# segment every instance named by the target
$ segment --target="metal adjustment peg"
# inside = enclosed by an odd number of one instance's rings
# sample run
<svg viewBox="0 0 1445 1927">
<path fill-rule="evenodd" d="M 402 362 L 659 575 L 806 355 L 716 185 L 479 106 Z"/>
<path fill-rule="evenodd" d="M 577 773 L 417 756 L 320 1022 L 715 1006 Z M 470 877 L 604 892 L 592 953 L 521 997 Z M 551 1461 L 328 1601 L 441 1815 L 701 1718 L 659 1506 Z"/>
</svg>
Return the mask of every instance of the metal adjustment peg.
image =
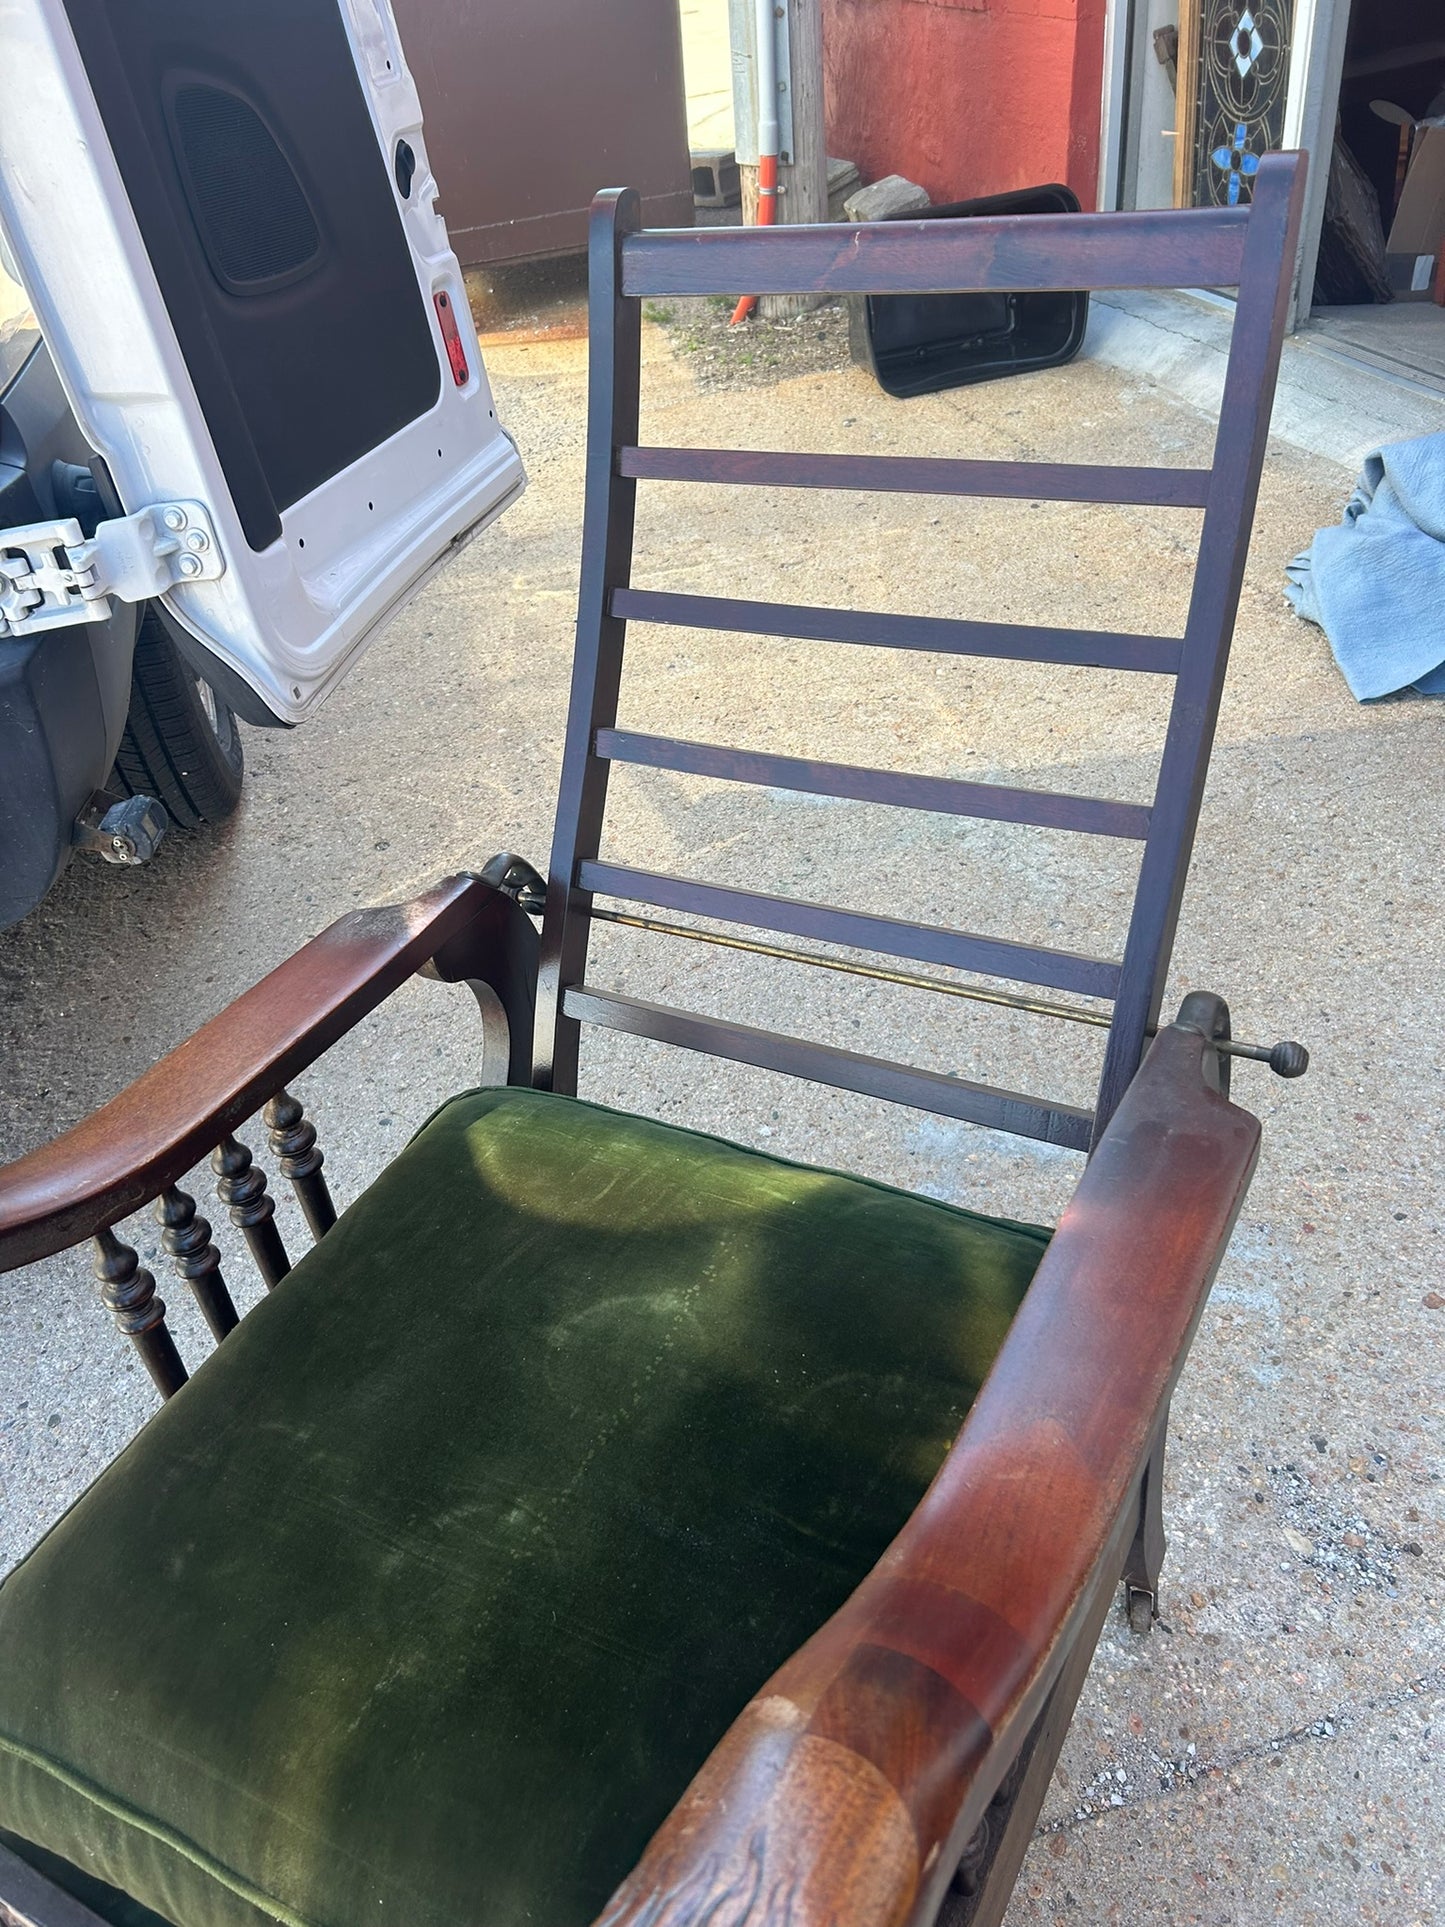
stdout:
<svg viewBox="0 0 1445 1927">
<path fill-rule="evenodd" d="M 1298 1041 L 1282 1040 L 1270 1046 L 1252 1044 L 1232 1039 L 1215 1039 L 1216 1047 L 1229 1056 L 1266 1063 L 1275 1074 L 1286 1079 L 1301 1078 L 1308 1070 L 1311 1062 L 1308 1048 Z"/>
<path fill-rule="evenodd" d="M 1302 1076 L 1307 1072 L 1310 1062 L 1310 1053 L 1303 1044 L 1292 1040 L 1281 1040 L 1270 1049 L 1268 1061 L 1270 1068 L 1282 1078 L 1291 1079 Z"/>
<path fill-rule="evenodd" d="M 136 867 L 153 858 L 171 823 L 167 812 L 159 800 L 143 795 L 119 800 L 98 791 L 76 819 L 72 838 L 74 845 L 114 865 Z"/>
</svg>

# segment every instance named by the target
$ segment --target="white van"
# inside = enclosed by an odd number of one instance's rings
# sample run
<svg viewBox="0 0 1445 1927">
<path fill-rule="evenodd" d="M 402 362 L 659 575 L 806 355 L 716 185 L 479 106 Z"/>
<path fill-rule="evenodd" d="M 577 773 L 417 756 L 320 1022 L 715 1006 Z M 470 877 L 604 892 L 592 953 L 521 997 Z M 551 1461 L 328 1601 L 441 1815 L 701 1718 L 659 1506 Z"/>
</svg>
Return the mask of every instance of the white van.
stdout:
<svg viewBox="0 0 1445 1927">
<path fill-rule="evenodd" d="M 73 836 L 94 841 L 119 742 L 116 704 L 97 704 L 91 720 L 35 714 L 47 687 L 76 679 L 43 675 L 45 652 L 87 646 L 108 683 L 137 631 L 165 650 L 208 720 L 293 725 L 310 716 L 387 619 L 448 556 L 522 490 L 518 451 L 497 420 L 458 265 L 436 206 L 417 97 L 386 0 L 126 0 L 5 0 L 0 7 L 0 218 L 12 281 L 0 328 L 0 766 L 0 925 L 56 873 Z M 36 728 L 62 764 L 29 878 L 6 896 L 6 850 L 37 792 L 7 793 L 7 737 L 35 748 Z M 32 357 L 49 355 L 72 423 L 65 461 L 57 466 Z"/>
</svg>

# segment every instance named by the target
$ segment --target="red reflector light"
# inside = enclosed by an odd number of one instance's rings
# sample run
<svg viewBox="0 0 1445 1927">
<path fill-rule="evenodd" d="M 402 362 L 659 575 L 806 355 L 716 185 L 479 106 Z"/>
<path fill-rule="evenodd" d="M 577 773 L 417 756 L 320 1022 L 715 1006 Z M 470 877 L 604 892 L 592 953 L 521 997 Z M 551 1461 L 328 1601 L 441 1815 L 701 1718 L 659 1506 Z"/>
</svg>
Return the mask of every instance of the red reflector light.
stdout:
<svg viewBox="0 0 1445 1927">
<path fill-rule="evenodd" d="M 439 291 L 433 296 L 445 348 L 455 383 L 459 388 L 469 381 L 469 369 L 453 306 L 446 291 Z"/>
</svg>

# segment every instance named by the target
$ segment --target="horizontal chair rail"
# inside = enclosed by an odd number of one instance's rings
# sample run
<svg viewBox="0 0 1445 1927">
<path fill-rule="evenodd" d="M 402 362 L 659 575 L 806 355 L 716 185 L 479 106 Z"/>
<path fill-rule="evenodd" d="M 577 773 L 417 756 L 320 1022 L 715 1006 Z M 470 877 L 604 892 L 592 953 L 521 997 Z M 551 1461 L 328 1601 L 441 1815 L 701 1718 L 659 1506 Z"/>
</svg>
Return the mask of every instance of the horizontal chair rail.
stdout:
<svg viewBox="0 0 1445 1927">
<path fill-rule="evenodd" d="M 803 900 L 735 889 L 586 859 L 578 867 L 577 886 L 584 891 L 835 944 L 1101 998 L 1114 997 L 1119 981 L 1119 965 L 1106 960 L 822 905 Z"/>
<path fill-rule="evenodd" d="M 1102 216 L 1056 215 L 739 229 L 655 230 L 625 234 L 621 244 L 621 294 L 632 297 L 728 294 L 743 289 L 760 294 L 908 294 L 971 291 L 1058 291 L 1239 285 L 1248 220 L 1247 208 L 1123 213 Z"/>
<path fill-rule="evenodd" d="M 594 752 L 605 760 L 849 800 L 1135 840 L 1147 838 L 1150 816 L 1148 807 L 1115 801 L 805 759 L 603 728 L 595 734 Z"/>
<path fill-rule="evenodd" d="M 1159 674 L 1177 674 L 1182 657 L 1181 639 L 816 607 L 617 587 L 609 591 L 609 614 L 618 619 L 756 635 Z"/>
<path fill-rule="evenodd" d="M 577 1020 L 779 1072 L 1080 1151 L 1088 1149 L 1093 1123 L 1092 1112 L 832 1047 L 640 1000 L 583 984 L 563 993 L 565 1014 Z"/>
<path fill-rule="evenodd" d="M 617 456 L 617 473 L 624 478 L 792 488 L 814 488 L 1024 500 L 1203 509 L 1207 502 L 1212 471 L 1176 468 L 990 461 L 968 459 L 654 447 L 621 447 Z"/>
</svg>

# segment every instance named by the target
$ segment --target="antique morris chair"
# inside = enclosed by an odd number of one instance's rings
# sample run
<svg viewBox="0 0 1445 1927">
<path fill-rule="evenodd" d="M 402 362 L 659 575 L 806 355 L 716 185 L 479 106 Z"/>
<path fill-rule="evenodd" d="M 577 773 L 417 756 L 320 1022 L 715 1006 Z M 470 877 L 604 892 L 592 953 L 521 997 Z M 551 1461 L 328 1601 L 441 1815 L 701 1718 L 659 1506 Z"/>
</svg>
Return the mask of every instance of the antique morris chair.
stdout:
<svg viewBox="0 0 1445 1927">
<path fill-rule="evenodd" d="M 1302 1069 L 1299 1047 L 1235 1044 L 1220 999 L 1198 993 L 1162 1028 L 1158 1014 L 1239 593 L 1295 251 L 1303 164 L 1281 155 L 1261 163 L 1252 209 L 669 234 L 638 232 L 633 194 L 604 195 L 594 215 L 589 463 L 577 654 L 549 881 L 511 857 L 402 906 L 346 915 L 75 1131 L 0 1173 L 0 1261 L 10 1268 L 93 1238 L 104 1299 L 167 1403 L 0 1589 L 0 1901 L 44 1927 L 326 1927 L 781 1921 L 815 1927 L 1000 1919 L 1114 1588 L 1124 1579 L 1135 1624 L 1147 1627 L 1163 1546 L 1158 1481 L 1168 1400 L 1253 1168 L 1259 1127 L 1226 1097 L 1231 1054 Z M 1240 302 L 1213 467 L 1200 471 L 680 450 L 637 446 L 641 299 L 720 291 L 912 291 L 1237 284 Z M 1182 639 L 723 601 L 629 587 L 636 483 L 666 478 L 1202 507 L 1202 548 Z M 615 727 L 626 624 L 636 621 L 1116 668 L 1173 679 L 1174 698 L 1152 807 L 859 769 L 632 734 Z M 643 872 L 598 859 L 609 766 L 616 761 L 1139 841 L 1143 850 L 1128 939 L 1117 962 Z M 1091 1112 L 647 1002 L 588 984 L 588 928 L 606 916 L 715 943 L 740 926 L 835 949 L 770 950 L 851 969 L 840 948 L 1022 984 L 1028 1010 L 1051 988 L 1109 1003 L 1103 1081 Z M 599 1024 L 1092 1153 L 1053 1235 L 584 1103 L 573 1096 L 581 1027 Z M 311 1124 L 285 1086 L 415 971 L 471 986 L 482 1005 L 480 1087 L 449 1102 L 338 1220 Z M 219 1344 L 189 1382 L 150 1277 L 114 1226 L 148 1203 Z M 221 1194 L 273 1291 L 239 1324 L 207 1226 L 180 1180 L 212 1151 Z M 317 1240 L 291 1274 L 263 1173 L 233 1133 L 258 1109 Z"/>
</svg>

